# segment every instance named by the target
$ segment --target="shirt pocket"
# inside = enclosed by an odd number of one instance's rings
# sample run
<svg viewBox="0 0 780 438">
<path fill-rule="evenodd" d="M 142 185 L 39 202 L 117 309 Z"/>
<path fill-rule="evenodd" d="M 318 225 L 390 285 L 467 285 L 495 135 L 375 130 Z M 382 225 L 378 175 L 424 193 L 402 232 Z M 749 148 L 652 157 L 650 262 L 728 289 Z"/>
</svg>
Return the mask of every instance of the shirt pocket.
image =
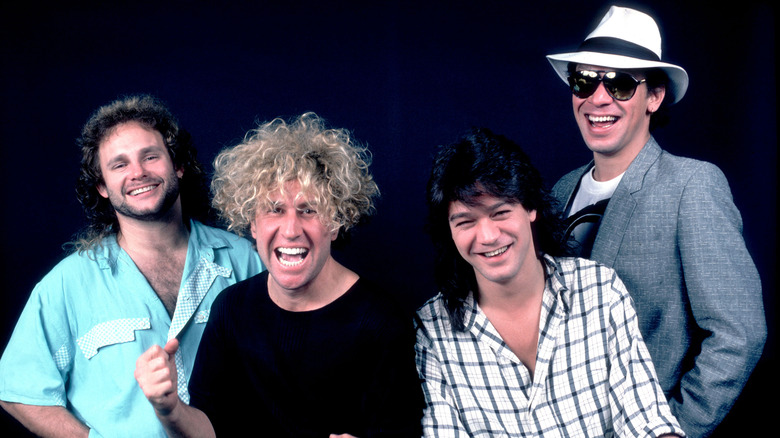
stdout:
<svg viewBox="0 0 780 438">
<path fill-rule="evenodd" d="M 135 330 L 145 330 L 150 329 L 150 320 L 147 316 L 143 318 L 129 318 L 113 320 L 100 323 L 91 328 L 86 334 L 77 339 L 77 343 L 85 357 L 89 360 L 97 354 L 99 349 L 106 346 L 135 341 Z"/>
</svg>

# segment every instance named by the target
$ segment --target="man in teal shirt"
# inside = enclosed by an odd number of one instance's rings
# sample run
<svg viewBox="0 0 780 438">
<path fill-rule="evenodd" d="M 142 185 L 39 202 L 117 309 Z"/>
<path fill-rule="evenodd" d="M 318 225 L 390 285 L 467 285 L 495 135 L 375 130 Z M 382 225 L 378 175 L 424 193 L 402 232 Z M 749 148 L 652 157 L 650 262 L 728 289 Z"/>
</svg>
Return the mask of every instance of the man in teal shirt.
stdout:
<svg viewBox="0 0 780 438">
<path fill-rule="evenodd" d="M 187 383 L 212 302 L 222 289 L 264 269 L 250 241 L 200 223 L 209 216 L 208 194 L 203 171 L 187 133 L 181 129 L 167 108 L 151 96 L 132 96 L 99 108 L 85 125 L 79 143 L 83 154 L 77 193 L 91 223 L 74 243 L 75 251 L 48 273 L 34 289 L 0 361 L 0 404 L 27 428 L 40 436 L 166 436 L 153 410 L 133 376 L 136 360 L 143 353 L 177 337 L 181 345 L 176 357 L 179 396 L 188 401 Z"/>
</svg>

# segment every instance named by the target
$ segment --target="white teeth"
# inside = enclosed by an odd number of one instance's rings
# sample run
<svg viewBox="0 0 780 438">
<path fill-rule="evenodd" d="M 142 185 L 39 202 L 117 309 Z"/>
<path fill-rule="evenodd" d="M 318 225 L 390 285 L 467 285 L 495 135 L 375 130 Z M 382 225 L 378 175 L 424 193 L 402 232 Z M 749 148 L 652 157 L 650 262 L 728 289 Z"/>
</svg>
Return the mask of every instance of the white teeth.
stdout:
<svg viewBox="0 0 780 438">
<path fill-rule="evenodd" d="M 281 247 L 276 249 L 281 253 L 287 254 L 290 255 L 294 255 L 301 254 L 306 252 L 306 249 L 302 248 L 283 248 Z"/>
<path fill-rule="evenodd" d="M 617 120 L 617 117 L 613 116 L 588 116 L 589 121 L 594 123 L 598 123 L 613 122 Z"/>
<path fill-rule="evenodd" d="M 293 261 L 286 260 L 280 255 L 298 255 L 305 254 L 309 251 L 304 248 L 288 248 L 280 247 L 275 250 L 280 254 L 277 256 L 277 260 L 284 266 L 291 267 L 299 265 L 306 259 L 303 256 L 301 259 Z"/>
<path fill-rule="evenodd" d="M 487 257 L 493 257 L 503 253 L 508 249 L 508 246 L 506 246 L 490 252 L 483 254 Z"/>
<path fill-rule="evenodd" d="M 297 261 L 293 262 L 287 261 L 281 258 L 278 258 L 278 260 L 282 265 L 290 267 L 299 265 L 299 264 L 303 263 L 304 259 L 301 259 Z"/>
<path fill-rule="evenodd" d="M 134 190 L 129 193 L 132 197 L 141 193 L 147 192 L 153 189 L 155 187 L 153 186 L 147 186 L 142 188 Z"/>
</svg>

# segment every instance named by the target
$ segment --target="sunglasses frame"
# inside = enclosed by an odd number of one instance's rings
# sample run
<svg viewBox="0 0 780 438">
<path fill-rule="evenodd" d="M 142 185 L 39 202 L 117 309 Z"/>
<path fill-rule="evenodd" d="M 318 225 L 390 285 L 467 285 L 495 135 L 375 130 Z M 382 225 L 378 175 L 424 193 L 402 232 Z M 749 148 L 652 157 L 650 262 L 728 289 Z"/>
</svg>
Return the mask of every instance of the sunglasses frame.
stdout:
<svg viewBox="0 0 780 438">
<path fill-rule="evenodd" d="M 645 79 L 638 80 L 632 75 L 626 72 L 598 70 L 577 70 L 569 75 L 568 80 L 572 93 L 579 98 L 586 99 L 595 93 L 598 88 L 599 83 L 603 83 L 606 91 L 613 99 L 620 101 L 627 101 L 633 98 L 638 87 L 641 83 L 648 81 Z M 634 82 L 633 88 L 629 90 L 623 90 L 629 93 L 627 97 L 619 97 L 615 95 L 622 91 L 616 88 L 614 83 L 616 79 L 628 77 Z M 592 85 L 595 81 L 595 85 L 589 93 L 575 91 L 575 87 L 577 87 L 575 75 L 577 75 Z M 586 76 L 582 73 L 588 73 Z"/>
</svg>

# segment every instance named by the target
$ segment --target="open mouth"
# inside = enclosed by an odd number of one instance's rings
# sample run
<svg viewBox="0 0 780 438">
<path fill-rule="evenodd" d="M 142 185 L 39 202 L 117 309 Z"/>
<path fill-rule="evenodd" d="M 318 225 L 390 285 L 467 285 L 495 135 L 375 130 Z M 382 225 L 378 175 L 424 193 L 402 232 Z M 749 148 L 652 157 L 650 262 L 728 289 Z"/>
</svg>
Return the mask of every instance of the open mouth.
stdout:
<svg viewBox="0 0 780 438">
<path fill-rule="evenodd" d="M 154 189 L 157 185 L 148 185 L 150 186 L 145 186 L 131 191 L 127 194 L 131 196 L 136 196 L 150 191 Z"/>
<path fill-rule="evenodd" d="M 494 257 L 499 255 L 502 254 L 508 250 L 509 246 L 505 246 L 500 248 L 493 251 L 482 254 L 486 257 Z"/>
<path fill-rule="evenodd" d="M 276 255 L 278 262 L 284 266 L 292 267 L 299 265 L 304 261 L 308 253 L 308 249 L 302 248 L 287 248 L 281 247 L 274 250 Z"/>
<path fill-rule="evenodd" d="M 598 116 L 588 115 L 587 118 L 591 125 L 597 127 L 604 127 L 609 126 L 615 123 L 619 118 L 616 116 L 611 116 L 607 115 L 603 116 Z"/>
</svg>

